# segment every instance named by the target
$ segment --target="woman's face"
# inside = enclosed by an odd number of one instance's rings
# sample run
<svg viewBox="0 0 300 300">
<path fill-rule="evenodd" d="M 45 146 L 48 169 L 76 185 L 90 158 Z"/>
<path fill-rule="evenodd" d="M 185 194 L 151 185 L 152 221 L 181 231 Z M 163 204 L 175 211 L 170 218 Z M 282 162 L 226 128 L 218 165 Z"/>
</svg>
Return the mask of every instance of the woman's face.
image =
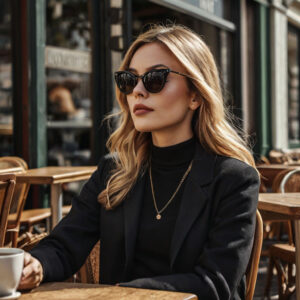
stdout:
<svg viewBox="0 0 300 300">
<path fill-rule="evenodd" d="M 158 93 L 151 93 L 146 90 L 140 78 L 132 93 L 127 95 L 127 100 L 130 111 L 136 130 L 143 132 L 151 132 L 154 145 L 161 146 L 175 144 L 192 137 L 192 132 L 191 123 L 194 110 L 199 106 L 198 101 L 195 101 L 196 95 L 188 87 L 187 78 L 177 74 L 169 73 L 164 88 Z M 143 45 L 137 50 L 130 63 L 128 70 L 137 75 L 142 75 L 146 72 L 152 69 L 169 69 L 183 73 L 185 73 L 184 69 L 168 48 L 161 44 L 156 42 Z"/>
</svg>

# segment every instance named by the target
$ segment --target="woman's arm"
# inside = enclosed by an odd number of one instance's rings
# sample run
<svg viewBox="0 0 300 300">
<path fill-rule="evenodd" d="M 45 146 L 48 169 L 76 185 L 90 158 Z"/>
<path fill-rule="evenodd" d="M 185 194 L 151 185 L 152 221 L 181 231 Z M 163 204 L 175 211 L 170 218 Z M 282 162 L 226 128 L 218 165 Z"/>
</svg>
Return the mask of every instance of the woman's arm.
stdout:
<svg viewBox="0 0 300 300">
<path fill-rule="evenodd" d="M 134 280 L 130 282 L 120 284 L 124 286 L 190 292 L 197 294 L 200 299 L 231 299 L 241 281 L 246 269 L 249 259 L 252 247 L 252 243 L 255 227 L 255 216 L 258 197 L 259 179 L 257 173 L 253 168 L 241 163 L 231 160 L 218 170 L 218 171 L 210 192 L 212 196 L 212 201 L 215 201 L 212 224 L 209 230 L 208 239 L 197 260 L 195 263 L 193 271 L 189 273 L 180 273 L 150 278 L 143 278 Z"/>
</svg>

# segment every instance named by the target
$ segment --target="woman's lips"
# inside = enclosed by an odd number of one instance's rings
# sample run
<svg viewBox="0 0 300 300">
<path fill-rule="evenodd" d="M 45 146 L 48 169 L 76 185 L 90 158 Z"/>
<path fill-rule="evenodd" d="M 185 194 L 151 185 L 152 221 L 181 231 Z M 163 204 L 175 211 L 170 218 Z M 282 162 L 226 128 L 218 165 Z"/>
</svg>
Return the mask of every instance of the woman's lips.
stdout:
<svg viewBox="0 0 300 300">
<path fill-rule="evenodd" d="M 142 115 L 150 112 L 154 110 L 153 109 L 142 104 L 137 104 L 134 106 L 133 113 L 136 115 Z"/>
</svg>

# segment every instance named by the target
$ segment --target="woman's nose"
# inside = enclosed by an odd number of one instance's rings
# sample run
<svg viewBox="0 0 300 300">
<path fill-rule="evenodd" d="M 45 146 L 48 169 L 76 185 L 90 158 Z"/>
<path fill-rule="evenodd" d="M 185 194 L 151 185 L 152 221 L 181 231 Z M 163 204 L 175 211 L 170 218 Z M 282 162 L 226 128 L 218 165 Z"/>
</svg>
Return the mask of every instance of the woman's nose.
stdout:
<svg viewBox="0 0 300 300">
<path fill-rule="evenodd" d="M 134 97 L 140 97 L 140 96 L 144 97 L 144 98 L 148 96 L 148 91 L 146 90 L 142 81 L 142 79 L 138 79 L 138 82 L 136 86 L 134 87 L 133 92 L 132 91 Z"/>
</svg>

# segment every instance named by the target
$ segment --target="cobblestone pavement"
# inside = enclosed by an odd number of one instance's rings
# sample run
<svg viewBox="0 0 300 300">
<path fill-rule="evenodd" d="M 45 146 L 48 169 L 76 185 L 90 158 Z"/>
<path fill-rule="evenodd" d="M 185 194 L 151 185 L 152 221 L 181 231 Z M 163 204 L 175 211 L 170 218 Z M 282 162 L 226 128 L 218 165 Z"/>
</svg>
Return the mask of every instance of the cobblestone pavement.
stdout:
<svg viewBox="0 0 300 300">
<path fill-rule="evenodd" d="M 264 291 L 266 282 L 268 265 L 268 258 L 266 257 L 261 257 L 260 262 L 257 279 L 254 297 L 253 300 L 263 300 Z M 279 299 L 277 289 L 277 285 L 276 278 L 274 275 L 273 278 L 270 293 L 271 299 Z"/>
</svg>

